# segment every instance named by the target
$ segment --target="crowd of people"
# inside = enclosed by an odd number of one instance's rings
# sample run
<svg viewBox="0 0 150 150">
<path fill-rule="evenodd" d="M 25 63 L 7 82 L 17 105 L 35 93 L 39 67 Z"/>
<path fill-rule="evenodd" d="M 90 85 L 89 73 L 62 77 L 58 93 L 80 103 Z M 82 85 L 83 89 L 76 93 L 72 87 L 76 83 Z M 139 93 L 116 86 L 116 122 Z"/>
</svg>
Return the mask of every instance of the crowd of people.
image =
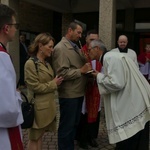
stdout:
<svg viewBox="0 0 150 150">
<path fill-rule="evenodd" d="M 60 42 L 56 43 L 53 37 L 50 33 L 42 33 L 38 34 L 30 45 L 26 47 L 24 35 L 20 35 L 20 54 L 23 53 L 25 59 L 21 63 L 21 72 L 20 84 L 27 87 L 27 96 L 30 101 L 34 98 L 34 121 L 32 126 L 28 131 L 28 150 L 42 150 L 42 137 L 45 132 L 56 132 L 56 111 L 55 94 L 58 93 L 60 116 L 58 130 L 58 150 L 74 150 L 74 140 L 77 140 L 81 148 L 88 149 L 89 145 L 93 147 L 99 147 L 96 139 L 98 134 L 100 119 L 101 102 L 103 99 L 105 110 L 107 131 L 110 144 L 116 144 L 115 150 L 149 150 L 149 131 L 150 109 L 150 44 L 146 42 L 145 49 L 138 57 L 134 50 L 128 48 L 128 39 L 126 35 L 120 35 L 118 39 L 118 47 L 108 51 L 105 45 L 98 35 L 98 32 L 94 30 L 87 31 L 86 43 L 83 47 L 79 48 L 77 43 L 82 36 L 83 28 L 79 22 L 72 21 L 67 27 L 65 33 Z M 16 14 L 14 10 L 6 5 L 0 4 L 0 90 L 1 91 L 0 98 L 1 102 L 0 117 L 0 150 L 24 150 L 21 131 L 21 125 L 23 118 L 21 108 L 22 99 L 20 94 L 20 90 L 16 88 L 16 75 L 11 58 L 6 48 L 7 44 L 14 39 L 18 26 L 16 19 Z"/>
</svg>

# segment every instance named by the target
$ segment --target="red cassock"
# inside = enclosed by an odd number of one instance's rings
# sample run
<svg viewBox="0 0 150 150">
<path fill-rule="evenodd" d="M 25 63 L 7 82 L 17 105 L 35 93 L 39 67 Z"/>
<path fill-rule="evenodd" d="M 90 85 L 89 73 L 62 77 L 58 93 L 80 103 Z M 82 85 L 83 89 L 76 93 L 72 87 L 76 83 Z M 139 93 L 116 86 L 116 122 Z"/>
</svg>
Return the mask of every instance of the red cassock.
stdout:
<svg viewBox="0 0 150 150">
<path fill-rule="evenodd" d="M 141 53 L 138 57 L 138 62 L 141 62 L 139 63 L 145 64 L 146 62 L 146 58 L 150 59 L 150 53 L 142 52 L 144 53 Z"/>
<path fill-rule="evenodd" d="M 88 121 L 89 123 L 96 122 L 97 117 L 99 109 L 100 103 L 100 96 L 97 84 L 97 81 L 93 78 L 91 78 L 89 77 L 87 85 L 85 97 L 86 105 L 87 113 L 88 117 Z M 83 53 L 87 56 L 89 62 L 91 63 L 91 59 L 89 58 L 88 49 L 86 45 L 84 45 L 82 49 Z M 100 62 L 96 60 L 96 70 L 100 72 L 101 70 L 101 68 L 102 66 Z"/>
</svg>

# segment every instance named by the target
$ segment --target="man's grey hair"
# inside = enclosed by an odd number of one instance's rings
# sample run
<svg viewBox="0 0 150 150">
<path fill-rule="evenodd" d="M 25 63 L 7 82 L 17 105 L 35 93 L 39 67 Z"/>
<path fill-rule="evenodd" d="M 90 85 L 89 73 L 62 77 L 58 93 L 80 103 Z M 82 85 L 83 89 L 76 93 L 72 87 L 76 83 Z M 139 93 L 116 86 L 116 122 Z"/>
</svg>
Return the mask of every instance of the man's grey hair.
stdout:
<svg viewBox="0 0 150 150">
<path fill-rule="evenodd" d="M 103 51 L 107 51 L 107 50 L 102 40 L 98 39 L 94 40 L 92 40 L 90 44 L 91 44 L 91 47 L 96 47 L 97 46 Z"/>
</svg>

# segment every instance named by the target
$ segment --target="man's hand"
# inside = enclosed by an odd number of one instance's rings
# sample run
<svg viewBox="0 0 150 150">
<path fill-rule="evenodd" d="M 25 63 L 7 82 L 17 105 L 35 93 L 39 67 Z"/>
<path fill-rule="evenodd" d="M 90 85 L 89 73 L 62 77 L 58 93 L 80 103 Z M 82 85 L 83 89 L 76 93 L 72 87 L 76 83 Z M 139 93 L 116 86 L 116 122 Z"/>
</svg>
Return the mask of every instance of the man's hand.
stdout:
<svg viewBox="0 0 150 150">
<path fill-rule="evenodd" d="M 92 68 L 92 67 L 90 63 L 86 63 L 83 67 L 82 65 L 82 68 L 80 68 L 81 73 L 84 74 L 93 69 Z"/>
</svg>

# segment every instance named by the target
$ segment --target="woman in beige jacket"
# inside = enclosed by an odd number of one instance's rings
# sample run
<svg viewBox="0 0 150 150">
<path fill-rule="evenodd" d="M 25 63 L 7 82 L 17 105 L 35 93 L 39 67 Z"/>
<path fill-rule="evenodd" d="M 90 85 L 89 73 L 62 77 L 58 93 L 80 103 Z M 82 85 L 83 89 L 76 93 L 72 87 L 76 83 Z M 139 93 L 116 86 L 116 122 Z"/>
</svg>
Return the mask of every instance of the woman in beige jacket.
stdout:
<svg viewBox="0 0 150 150">
<path fill-rule="evenodd" d="M 47 63 L 45 59 L 51 56 L 51 52 L 53 51 L 54 41 L 53 37 L 48 33 L 40 33 L 35 39 L 29 48 L 29 53 L 31 56 L 25 65 L 25 80 L 27 87 L 27 91 L 29 100 L 33 99 L 34 98 L 35 117 L 33 125 L 31 129 L 29 129 L 29 137 L 28 150 L 38 150 L 42 149 L 42 137 L 45 131 L 55 131 L 56 127 L 56 114 L 55 93 L 56 89 L 57 91 L 57 86 L 60 85 L 63 80 L 63 78 L 61 77 L 57 77 L 57 75 L 54 79 L 54 73 L 49 63 Z"/>
</svg>

